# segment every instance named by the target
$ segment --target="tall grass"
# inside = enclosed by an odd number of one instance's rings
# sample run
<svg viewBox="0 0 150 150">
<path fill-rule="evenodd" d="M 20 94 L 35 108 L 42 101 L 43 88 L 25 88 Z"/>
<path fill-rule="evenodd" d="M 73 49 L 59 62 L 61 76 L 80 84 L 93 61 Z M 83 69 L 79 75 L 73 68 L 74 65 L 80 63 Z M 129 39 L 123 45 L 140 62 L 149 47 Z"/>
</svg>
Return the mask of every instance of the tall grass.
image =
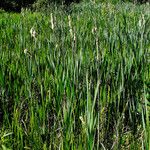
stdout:
<svg viewBox="0 0 150 150">
<path fill-rule="evenodd" d="M 96 4 L 86 5 L 75 6 L 70 14 L 57 10 L 50 14 L 23 12 L 20 14 L 10 14 L 4 13 L 0 14 L 0 38 L 0 118 L 0 144 L 2 149 L 66 149 L 130 149 L 149 149 L 150 145 L 149 109 L 149 99 L 150 75 L 149 71 L 150 35 L 150 17 L 148 11 L 147 6 L 121 5 Z M 35 31 L 35 35 L 30 34 L 31 27 Z"/>
</svg>

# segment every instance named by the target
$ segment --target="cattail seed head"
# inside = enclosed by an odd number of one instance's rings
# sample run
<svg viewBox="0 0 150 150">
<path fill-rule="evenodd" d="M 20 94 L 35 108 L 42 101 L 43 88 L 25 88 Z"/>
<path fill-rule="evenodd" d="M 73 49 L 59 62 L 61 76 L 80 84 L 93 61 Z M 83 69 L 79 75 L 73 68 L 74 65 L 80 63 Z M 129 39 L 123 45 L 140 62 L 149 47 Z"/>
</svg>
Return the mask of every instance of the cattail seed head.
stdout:
<svg viewBox="0 0 150 150">
<path fill-rule="evenodd" d="M 28 53 L 28 49 L 24 49 L 24 54 L 27 54 Z"/>
<path fill-rule="evenodd" d="M 141 17 L 139 20 L 139 27 L 142 28 L 145 24 L 145 19 L 143 13 Z"/>
<path fill-rule="evenodd" d="M 34 28 L 32 27 L 30 30 L 31 37 L 36 38 L 37 33 L 36 32 Z"/>
<path fill-rule="evenodd" d="M 97 32 L 97 27 L 94 27 L 92 30 L 92 32 L 93 34 Z"/>
<path fill-rule="evenodd" d="M 52 31 L 54 28 L 54 23 L 53 14 L 51 12 L 51 25 Z"/>
<path fill-rule="evenodd" d="M 71 23 L 71 18 L 69 14 L 68 18 L 69 22 L 69 27 L 72 28 Z"/>
</svg>

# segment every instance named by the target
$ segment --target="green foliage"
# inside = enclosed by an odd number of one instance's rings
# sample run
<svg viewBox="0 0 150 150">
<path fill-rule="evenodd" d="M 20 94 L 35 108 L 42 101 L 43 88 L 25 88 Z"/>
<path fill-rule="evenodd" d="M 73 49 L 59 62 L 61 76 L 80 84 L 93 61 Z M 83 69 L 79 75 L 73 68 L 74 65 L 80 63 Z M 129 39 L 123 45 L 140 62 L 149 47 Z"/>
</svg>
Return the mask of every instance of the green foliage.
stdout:
<svg viewBox="0 0 150 150">
<path fill-rule="evenodd" d="M 64 5 L 66 6 L 70 6 L 70 4 L 75 3 L 83 2 L 84 1 L 84 3 L 94 2 L 95 3 L 111 3 L 113 4 L 125 2 L 131 2 L 137 4 L 142 4 L 147 2 L 148 3 L 150 2 L 149 0 L 3 0 L 0 4 L 0 8 L 5 10 L 6 11 L 10 11 L 21 12 L 21 8 L 32 8 L 32 10 L 42 11 L 46 9 L 51 9 L 51 8 L 56 6 L 56 4 L 60 6 Z M 67 10 L 69 9 L 67 8 L 66 8 Z"/>
<path fill-rule="evenodd" d="M 65 5 L 69 6 L 72 2 L 78 3 L 81 1 L 79 0 L 5 0 L 0 3 L 0 8 L 4 9 L 6 11 L 10 11 L 21 12 L 21 8 L 30 8 L 35 9 L 39 11 L 40 10 L 47 9 L 53 6 L 54 8 L 56 4 L 59 5 Z"/>
<path fill-rule="evenodd" d="M 0 149 L 66 149 L 80 149 L 118 149 L 122 150 L 127 149 L 149 149 L 150 145 L 150 128 L 149 85 L 150 71 L 149 73 L 150 64 L 149 60 L 150 46 L 150 20 L 149 6 L 146 5 L 136 6 L 132 4 L 120 4 L 114 5 L 110 3 L 97 4 L 93 3 L 82 3 L 82 5 L 72 5 L 72 12 L 67 13 L 55 8 L 56 10 L 46 14 L 37 12 L 22 11 L 21 14 L 16 14 L 0 13 L 0 38 L 0 119 Z"/>
</svg>

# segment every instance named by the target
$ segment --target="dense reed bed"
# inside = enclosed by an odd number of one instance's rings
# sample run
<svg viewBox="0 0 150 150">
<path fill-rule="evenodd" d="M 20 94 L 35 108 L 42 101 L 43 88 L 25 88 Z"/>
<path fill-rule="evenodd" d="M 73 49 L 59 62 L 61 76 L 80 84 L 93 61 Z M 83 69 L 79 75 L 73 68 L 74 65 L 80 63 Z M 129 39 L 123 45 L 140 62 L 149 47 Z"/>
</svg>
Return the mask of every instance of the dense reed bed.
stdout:
<svg viewBox="0 0 150 150">
<path fill-rule="evenodd" d="M 30 149 L 34 150 L 49 149 L 79 150 L 86 149 L 90 150 L 95 149 L 114 149 L 118 150 L 131 149 L 138 149 L 149 150 L 150 146 L 150 95 L 149 97 L 150 88 L 150 13 L 147 5 L 137 6 L 130 4 L 119 5 L 103 4 L 95 4 L 89 3 L 85 5 L 73 6 L 72 11 L 66 12 L 59 10 L 47 13 L 33 13 L 29 11 L 24 11 L 20 14 L 15 14 L 1 13 L 0 16 L 0 113 L 0 145 L 3 150 L 7 149 Z"/>
</svg>

